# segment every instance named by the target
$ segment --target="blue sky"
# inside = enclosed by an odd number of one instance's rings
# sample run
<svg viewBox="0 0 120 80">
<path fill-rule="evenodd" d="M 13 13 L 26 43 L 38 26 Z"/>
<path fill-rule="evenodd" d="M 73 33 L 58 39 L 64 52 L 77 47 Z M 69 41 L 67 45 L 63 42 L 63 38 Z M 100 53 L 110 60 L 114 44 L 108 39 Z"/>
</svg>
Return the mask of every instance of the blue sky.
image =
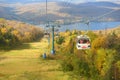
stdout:
<svg viewBox="0 0 120 80">
<path fill-rule="evenodd" d="M 103 1 L 116 2 L 120 2 L 120 0 L 49 0 L 47 1 L 52 1 L 56 2 L 59 1 L 63 1 L 75 3 L 88 2 Z M 43 2 L 47 0 L 0 0 L 0 1 L 13 2 L 19 2 L 32 1 L 39 1 Z"/>
<path fill-rule="evenodd" d="M 119 2 L 120 0 L 61 0 L 59 1 L 64 1 L 77 3 L 82 2 L 91 2 L 100 1 L 104 1 L 115 2 Z"/>
<path fill-rule="evenodd" d="M 47 0 L 50 1 L 56 1 L 54 2 L 59 1 L 63 1 L 75 3 L 80 3 L 87 2 L 91 2 L 102 1 L 115 2 L 120 2 L 120 0 Z M 47 1 L 45 0 L 40 0 L 43 1 Z"/>
</svg>

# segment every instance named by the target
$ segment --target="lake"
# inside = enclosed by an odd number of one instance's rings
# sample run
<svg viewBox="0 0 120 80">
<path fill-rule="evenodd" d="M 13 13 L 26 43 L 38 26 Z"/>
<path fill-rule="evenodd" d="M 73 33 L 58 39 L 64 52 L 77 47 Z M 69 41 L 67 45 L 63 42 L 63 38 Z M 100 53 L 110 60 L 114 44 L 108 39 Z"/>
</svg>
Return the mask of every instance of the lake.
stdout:
<svg viewBox="0 0 120 80">
<path fill-rule="evenodd" d="M 86 24 L 82 23 L 78 23 L 66 25 L 61 25 L 60 30 L 59 28 L 60 33 L 62 30 L 62 32 L 68 30 L 103 30 L 113 28 L 120 26 L 120 22 L 92 22 L 89 24 L 89 28 Z M 38 25 L 40 26 L 45 29 L 46 29 L 45 26 L 46 25 Z"/>
</svg>

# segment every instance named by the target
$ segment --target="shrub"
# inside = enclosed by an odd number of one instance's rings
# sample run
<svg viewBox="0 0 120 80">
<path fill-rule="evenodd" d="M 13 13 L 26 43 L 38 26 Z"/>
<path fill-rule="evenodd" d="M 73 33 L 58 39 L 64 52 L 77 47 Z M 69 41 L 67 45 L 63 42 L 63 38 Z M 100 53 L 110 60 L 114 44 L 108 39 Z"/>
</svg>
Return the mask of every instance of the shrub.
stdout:
<svg viewBox="0 0 120 80">
<path fill-rule="evenodd" d="M 65 41 L 65 37 L 61 36 L 56 39 L 56 43 L 60 45 Z"/>
</svg>

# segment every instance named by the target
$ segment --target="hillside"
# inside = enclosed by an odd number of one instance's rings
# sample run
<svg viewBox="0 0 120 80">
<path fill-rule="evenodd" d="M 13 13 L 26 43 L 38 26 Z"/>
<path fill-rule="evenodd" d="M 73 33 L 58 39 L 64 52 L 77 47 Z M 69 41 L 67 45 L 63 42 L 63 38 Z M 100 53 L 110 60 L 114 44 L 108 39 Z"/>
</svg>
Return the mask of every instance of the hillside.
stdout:
<svg viewBox="0 0 120 80">
<path fill-rule="evenodd" d="M 11 20 L 17 20 L 33 24 L 37 24 L 44 23 L 48 20 L 49 21 L 54 21 L 58 20 L 62 21 L 71 20 L 75 21 L 88 18 L 94 18 L 100 16 L 117 8 L 118 9 L 120 8 L 120 4 L 109 2 L 92 2 L 76 4 L 65 2 L 58 2 L 52 1 L 54 2 L 48 2 L 48 14 L 46 17 L 46 6 L 45 2 L 42 2 L 39 0 L 37 0 L 41 2 L 39 2 L 35 1 L 36 2 L 30 2 L 30 3 L 26 1 L 26 2 L 17 3 L 17 1 L 16 1 L 13 3 L 9 4 L 5 2 L 4 3 L 0 3 L 0 17 L 5 18 Z M 120 10 L 117 11 L 112 13 L 108 15 L 101 19 L 100 19 L 96 21 L 120 21 Z"/>
<path fill-rule="evenodd" d="M 107 34 L 111 34 L 114 33 L 118 36 L 120 36 L 120 26 L 119 26 L 115 28 L 112 28 L 104 30 L 96 30 L 92 32 L 99 34 L 100 33 L 101 33 L 105 35 Z"/>
<path fill-rule="evenodd" d="M 19 17 L 14 13 L 13 8 L 0 6 L 0 18 L 5 18 L 11 20 L 19 20 Z"/>
<path fill-rule="evenodd" d="M 76 48 L 77 38 L 78 35 L 82 35 L 86 32 L 82 31 L 79 31 L 75 30 L 71 31 L 61 32 L 58 34 L 60 35 L 55 37 L 55 47 L 54 45 L 55 51 L 55 55 L 51 55 L 50 52 L 52 43 L 50 39 L 50 44 L 48 44 L 48 42 L 47 38 L 42 38 L 41 40 L 34 42 L 28 42 L 29 38 L 31 41 L 30 33 L 35 34 L 39 28 L 36 28 L 31 25 L 19 22 L 0 19 L 0 46 L 1 48 L 1 43 L 4 44 L 2 47 L 5 45 L 12 45 L 9 43 L 15 44 L 17 39 L 20 39 L 16 36 L 20 37 L 19 33 L 20 34 L 22 35 L 22 40 L 25 40 L 26 42 L 20 45 L 14 46 L 14 49 L 6 50 L 0 50 L 0 80 L 98 80 L 96 79 L 105 80 L 119 80 L 120 78 L 120 42 L 120 36 L 119 36 L 115 33 L 111 32 L 110 34 L 105 34 L 107 35 L 101 34 L 102 33 L 97 34 L 91 31 L 90 31 L 85 35 L 89 36 L 91 48 L 90 49 L 86 49 L 80 50 Z M 120 27 L 113 29 L 120 33 Z M 43 59 L 43 53 L 46 53 L 47 57 Z M 27 41 L 25 39 L 27 38 Z M 18 40 L 17 43 L 19 42 Z"/>
<path fill-rule="evenodd" d="M 19 22 L 15 21 L 7 20 L 0 18 L 0 49 L 8 48 L 12 48 L 14 46 L 21 44 L 21 43 L 34 41 L 39 39 L 40 40 L 43 36 L 43 34 L 42 29 L 39 28 L 32 25 L 23 23 L 24 22 Z"/>
<path fill-rule="evenodd" d="M 65 8 L 60 10 L 60 12 L 63 12 L 71 14 L 69 15 L 85 18 L 95 18 L 102 15 L 107 13 L 115 9 L 116 8 L 120 8 L 120 5 L 118 4 L 113 3 L 109 2 L 90 2 L 86 3 L 83 3 L 75 5 L 71 5 L 69 6 L 70 8 L 69 9 Z M 119 12 L 120 14 L 120 10 L 117 11 L 112 13 L 106 16 L 104 16 L 104 18 L 97 20 L 94 21 L 103 21 L 101 20 L 106 21 L 119 21 L 120 19 L 119 15 L 120 16 Z"/>
</svg>

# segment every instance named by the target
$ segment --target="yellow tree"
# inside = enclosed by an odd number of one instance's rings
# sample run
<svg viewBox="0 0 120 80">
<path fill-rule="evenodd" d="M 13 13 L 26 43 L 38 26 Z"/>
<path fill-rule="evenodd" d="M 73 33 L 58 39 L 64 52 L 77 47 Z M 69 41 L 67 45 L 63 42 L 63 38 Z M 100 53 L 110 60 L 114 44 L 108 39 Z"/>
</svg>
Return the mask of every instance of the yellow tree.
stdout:
<svg viewBox="0 0 120 80">
<path fill-rule="evenodd" d="M 102 36 L 104 37 L 99 37 L 95 39 L 92 43 L 92 49 L 105 48 L 106 48 L 107 38 L 106 36 Z"/>
<path fill-rule="evenodd" d="M 5 28 L 1 28 L 1 31 L 2 35 L 6 34 L 7 32 L 7 28 L 3 27 Z"/>
<path fill-rule="evenodd" d="M 25 32 L 24 35 L 24 40 L 28 42 L 33 40 L 31 40 L 32 38 L 32 37 L 30 33 L 31 32 Z"/>
</svg>

